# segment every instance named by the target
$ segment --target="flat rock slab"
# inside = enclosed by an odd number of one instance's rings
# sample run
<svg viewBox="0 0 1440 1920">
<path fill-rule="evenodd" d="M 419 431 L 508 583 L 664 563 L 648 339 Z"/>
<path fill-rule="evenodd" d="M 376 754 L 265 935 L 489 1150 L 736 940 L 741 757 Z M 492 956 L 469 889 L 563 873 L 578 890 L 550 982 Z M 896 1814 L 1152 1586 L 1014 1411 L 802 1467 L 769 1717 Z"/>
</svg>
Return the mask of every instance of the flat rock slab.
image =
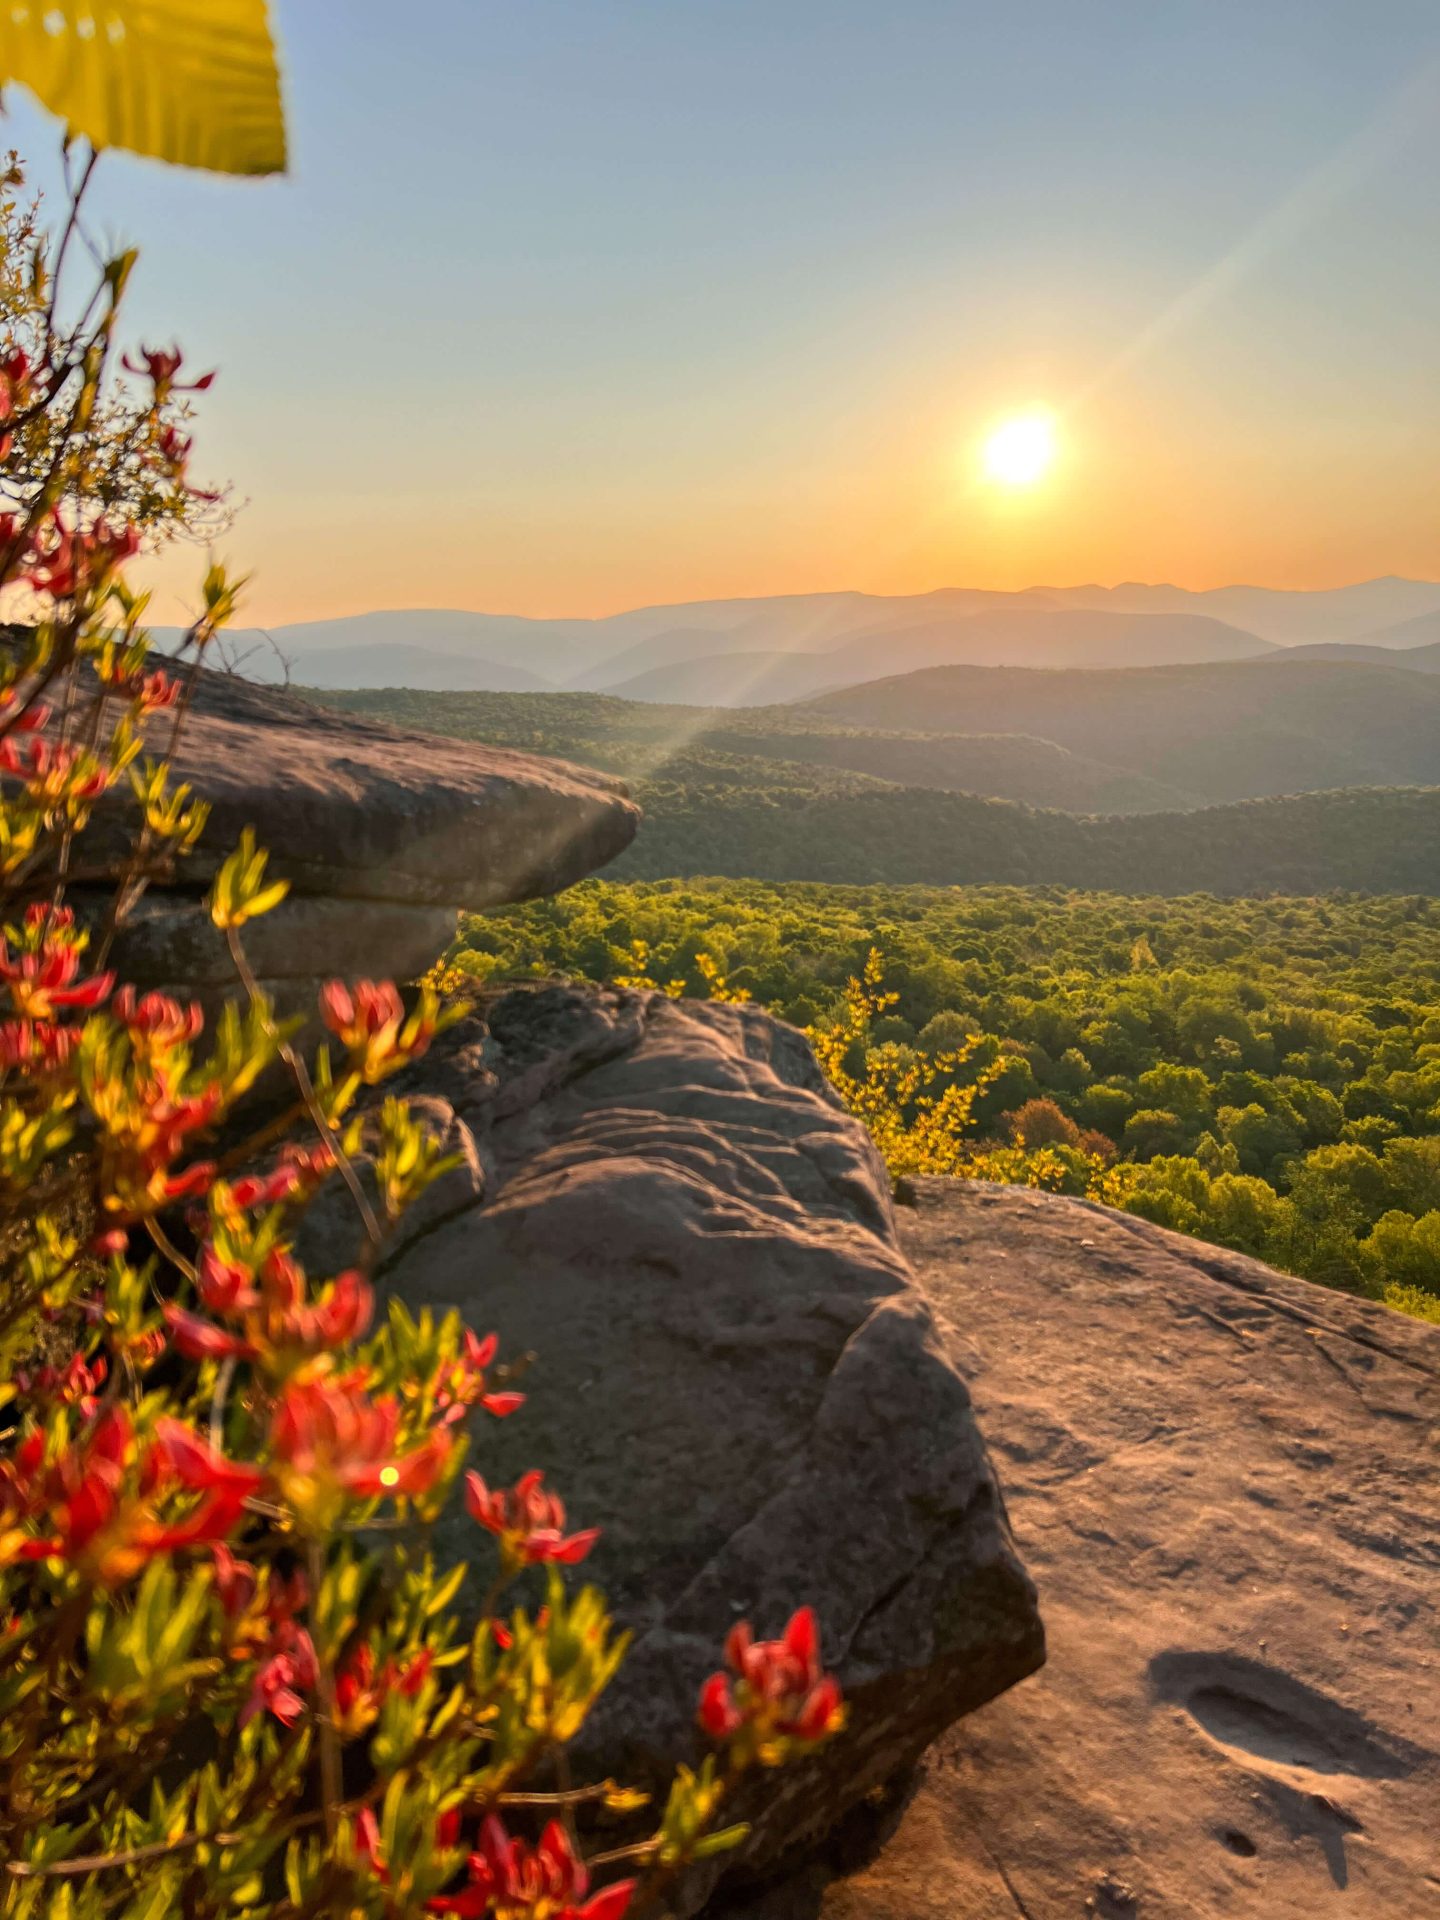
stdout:
<svg viewBox="0 0 1440 1920">
<path fill-rule="evenodd" d="M 903 1803 L 877 1813 L 862 1865 L 838 1856 L 725 1913 L 729 1920 L 1130 1920 L 1430 1920 L 1440 1901 L 1440 1331 L 1099 1207 L 1016 1189 L 922 1180 L 916 1211 L 901 1210 L 901 1240 L 941 1321 L 946 1350 L 968 1379 L 1000 1473 L 1020 1548 L 1038 1583 L 1050 1644 L 1045 1671 L 938 1741 Z"/>
<path fill-rule="evenodd" d="M 271 854 L 271 868 L 302 894 L 431 907 L 479 909 L 553 893 L 603 866 L 630 843 L 640 815 L 621 781 L 601 773 L 494 747 L 431 736 L 317 708 L 290 694 L 210 671 L 201 675 L 172 766 L 211 806 L 211 817 L 199 850 L 177 868 L 177 886 L 200 891 L 248 824 Z M 86 850 L 94 856 L 133 816 L 101 808 Z M 146 748 L 157 755 L 168 750 L 171 715 L 151 721 Z"/>
<path fill-rule="evenodd" d="M 474 1462 L 494 1485 L 539 1465 L 567 1502 L 572 1524 L 604 1529 L 588 1565 L 636 1642 L 583 1738 L 587 1764 L 658 1785 L 678 1761 L 698 1758 L 694 1703 L 730 1626 L 742 1614 L 774 1636 L 799 1604 L 812 1602 L 853 1709 L 850 1727 L 815 1759 L 766 1778 L 745 1863 L 758 1871 L 823 1834 L 849 1806 L 917 1756 L 941 1729 L 1035 1668 L 1044 1650 L 1032 1589 L 1016 1557 L 965 1386 L 895 1240 L 887 1178 L 864 1131 L 838 1107 L 801 1036 L 751 1008 L 673 1002 L 658 994 L 554 988 L 509 993 L 449 1035 L 402 1089 L 438 1101 L 472 1143 L 471 1172 L 452 1217 L 413 1241 L 385 1271 L 386 1285 L 415 1306 L 456 1307 L 478 1331 L 499 1330 L 503 1353 L 538 1352 L 521 1416 L 479 1425 Z M 489 1544 L 461 1511 L 441 1528 L 440 1555 L 475 1561 L 477 1598 L 494 1563 Z M 719 1866 L 688 1889 L 694 1905 Z"/>
</svg>

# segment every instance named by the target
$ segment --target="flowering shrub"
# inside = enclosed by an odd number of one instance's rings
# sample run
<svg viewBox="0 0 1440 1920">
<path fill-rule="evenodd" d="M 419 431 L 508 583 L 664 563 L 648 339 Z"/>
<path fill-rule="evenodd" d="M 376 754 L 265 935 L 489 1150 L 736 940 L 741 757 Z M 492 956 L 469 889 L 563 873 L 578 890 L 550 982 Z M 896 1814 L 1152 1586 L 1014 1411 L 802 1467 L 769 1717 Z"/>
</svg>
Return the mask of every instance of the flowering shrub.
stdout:
<svg viewBox="0 0 1440 1920">
<path fill-rule="evenodd" d="M 898 995 L 886 990 L 884 957 L 872 947 L 860 975 L 847 980 L 838 1012 L 804 1029 L 818 1062 L 848 1110 L 864 1123 L 895 1180 L 915 1175 L 941 1175 L 986 1180 L 1090 1198 L 1116 1207 L 1129 1204 L 1137 1170 L 1115 1163 L 1115 1148 L 1104 1136 L 1074 1127 L 1050 1101 L 1032 1101 L 1013 1116 L 1014 1145 L 974 1139 L 974 1105 L 1002 1073 L 1004 1057 L 976 1061 L 984 1040 L 976 1033 L 957 1048 L 939 1050 L 875 1039 L 875 1024 L 897 1003 Z M 684 996 L 685 980 L 652 978 L 650 946 L 638 938 L 630 944 L 630 972 L 616 975 L 616 985 Z M 730 983 L 716 961 L 702 951 L 693 960 L 708 999 L 731 1004 L 748 1003 L 749 991 Z M 435 969 L 430 979 L 442 996 L 460 993 L 472 978 L 451 958 Z M 1051 1115 L 1061 1126 L 1052 1139 L 1033 1121 Z"/>
<path fill-rule="evenodd" d="M 595 1857 L 583 1836 L 598 1818 L 637 1817 L 645 1798 L 609 1781 L 573 1785 L 562 1757 L 625 1651 L 596 1590 L 563 1583 L 595 1544 L 534 1470 L 504 1491 L 469 1473 L 464 1496 L 493 1570 L 473 1631 L 461 1633 L 455 1606 L 466 1568 L 438 1569 L 427 1550 L 428 1528 L 462 1476 L 467 1428 L 521 1412 L 495 1336 L 393 1305 L 378 1319 L 372 1277 L 395 1222 L 449 1163 L 403 1102 L 373 1091 L 422 1054 L 448 1017 L 428 987 L 406 1002 L 392 982 L 329 982 L 318 1000 L 326 1041 L 307 1064 L 251 972 L 244 928 L 285 896 L 248 833 L 214 878 L 208 908 L 244 991 L 208 1033 L 200 1007 L 116 982 L 114 939 L 143 888 L 197 843 L 206 810 L 146 748 L 178 737 L 197 664 L 234 605 L 236 587 L 212 567 L 201 612 L 175 660 L 155 663 L 123 568 L 145 539 L 163 537 L 189 517 L 188 446 L 174 413 L 198 387 L 172 350 L 123 361 L 139 396 L 118 400 L 108 383 L 129 256 L 107 261 L 74 329 L 60 324 L 60 266 L 36 228 L 11 220 L 3 276 L 15 299 L 0 315 L 0 393 L 5 421 L 0 586 L 26 619 L 0 651 L 0 1712 L 0 1914 L 22 1916 L 459 1915 L 609 1920 L 653 1906 L 684 1865 L 741 1837 L 715 1823 L 740 1774 L 807 1752 L 839 1727 L 843 1711 L 807 1612 L 775 1644 L 731 1634 L 731 1675 L 705 1687 L 699 1720 L 718 1752 L 677 1776 L 656 1824 Z M 337 1181 L 355 1202 L 356 1257 L 338 1273 L 307 1273 L 296 1246 L 307 1207 Z M 86 864 L 86 829 L 96 808 L 134 806 L 134 846 L 117 871 Z M 289 1075 L 290 1105 L 255 1131 L 245 1099 L 270 1070 Z"/>
<path fill-rule="evenodd" d="M 849 980 L 839 1014 L 832 1021 L 806 1029 L 818 1061 L 849 1111 L 867 1126 L 893 1177 L 962 1172 L 970 1151 L 967 1139 L 974 1105 L 994 1074 L 990 1067 L 967 1071 L 981 1041 L 976 1034 L 958 1048 L 932 1054 L 892 1043 L 875 1044 L 871 1029 L 899 997 L 884 988 L 884 965 L 878 950 L 871 948 L 860 976 Z"/>
</svg>

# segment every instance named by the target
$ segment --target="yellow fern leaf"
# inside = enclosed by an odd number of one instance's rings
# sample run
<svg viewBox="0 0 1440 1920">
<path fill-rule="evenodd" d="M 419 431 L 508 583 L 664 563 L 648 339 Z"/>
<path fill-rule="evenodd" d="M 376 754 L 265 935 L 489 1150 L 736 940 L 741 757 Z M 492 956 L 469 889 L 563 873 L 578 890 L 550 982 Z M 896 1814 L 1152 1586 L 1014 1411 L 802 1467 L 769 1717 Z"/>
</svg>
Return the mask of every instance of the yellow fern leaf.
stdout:
<svg viewBox="0 0 1440 1920">
<path fill-rule="evenodd" d="M 116 147 L 177 164 L 225 173 L 253 175 L 283 172 L 287 159 L 276 57 L 263 0 L 55 0 L 0 0 L 0 84 L 20 83 L 96 148 Z"/>
</svg>

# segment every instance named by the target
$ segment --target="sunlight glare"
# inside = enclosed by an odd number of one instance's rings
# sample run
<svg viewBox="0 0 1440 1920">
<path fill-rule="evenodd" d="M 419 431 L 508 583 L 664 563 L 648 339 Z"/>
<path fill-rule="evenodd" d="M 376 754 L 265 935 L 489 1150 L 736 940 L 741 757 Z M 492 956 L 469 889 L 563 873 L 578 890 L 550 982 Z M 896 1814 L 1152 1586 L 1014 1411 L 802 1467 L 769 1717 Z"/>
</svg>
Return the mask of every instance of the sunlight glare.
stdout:
<svg viewBox="0 0 1440 1920">
<path fill-rule="evenodd" d="M 989 479 L 1014 487 L 1030 486 L 1043 476 L 1052 463 L 1055 453 L 1054 425 L 1046 415 L 1032 414 L 1010 419 L 995 429 L 985 441 L 983 452 L 984 472 Z"/>
</svg>

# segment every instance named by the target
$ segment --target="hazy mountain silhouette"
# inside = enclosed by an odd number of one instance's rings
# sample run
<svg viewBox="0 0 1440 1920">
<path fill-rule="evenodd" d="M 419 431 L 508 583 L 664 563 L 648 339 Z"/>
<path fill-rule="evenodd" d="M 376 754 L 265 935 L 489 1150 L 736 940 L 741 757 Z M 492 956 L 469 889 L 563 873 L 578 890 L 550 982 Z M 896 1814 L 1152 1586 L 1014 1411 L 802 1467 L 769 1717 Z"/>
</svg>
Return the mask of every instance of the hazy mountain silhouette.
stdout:
<svg viewBox="0 0 1440 1920">
<path fill-rule="evenodd" d="M 1362 662 L 1423 672 L 1440 672 L 1440 638 L 1428 644 L 1399 644 L 1326 642 L 1283 649 L 1269 657 L 1288 661 L 1315 660 Z"/>
<path fill-rule="evenodd" d="M 1238 585 L 1194 592 L 1174 586 L 1127 583 L 1113 588 L 1093 587 L 1048 590 L 1061 604 L 1147 611 L 1189 611 L 1208 614 L 1282 645 L 1379 639 L 1377 630 L 1440 610 L 1440 584 L 1390 576 L 1327 590 L 1287 590 Z"/>
<path fill-rule="evenodd" d="M 1435 609 L 1380 629 L 1366 636 L 1369 643 L 1408 652 L 1427 646 L 1440 645 L 1440 609 Z"/>
<path fill-rule="evenodd" d="M 473 656 L 447 653 L 434 648 L 390 642 L 378 642 L 352 647 L 317 649 L 297 652 L 290 669 L 295 682 L 325 689 L 345 687 L 376 688 L 402 684 L 419 689 L 452 690 L 538 691 L 552 684 L 518 666 Z M 272 671 L 250 677 L 271 679 L 279 665 L 270 655 Z"/>
<path fill-rule="evenodd" d="M 686 705 L 732 707 L 772 704 L 807 698 L 853 679 L 855 675 L 825 668 L 832 655 L 739 652 L 715 654 L 649 670 L 604 687 L 605 692 L 630 700 Z"/>
<path fill-rule="evenodd" d="M 736 706 L 798 699 L 894 673 L 940 664 L 1097 668 L 1253 658 L 1275 653 L 1272 644 L 1207 617 L 1187 614 L 1157 615 L 1007 607 L 984 613 L 968 613 L 896 628 L 880 627 L 823 653 L 739 653 L 683 657 L 624 679 L 610 680 L 597 668 L 590 677 L 603 690 L 626 698 L 679 704 Z M 669 640 L 693 645 L 698 636 L 675 634 Z"/>
<path fill-rule="evenodd" d="M 854 650 L 813 675 L 816 689 L 895 670 L 900 635 L 908 666 L 991 659 L 1072 665 L 1234 657 L 1248 646 L 1336 642 L 1403 645 L 1396 630 L 1440 613 L 1440 584 L 1387 579 L 1319 592 L 1293 592 L 1238 586 L 1197 593 L 1171 585 L 1039 587 L 1012 594 L 958 587 L 902 597 L 843 592 L 704 601 L 639 608 L 599 619 L 552 619 L 440 609 L 380 611 L 276 627 L 271 636 L 299 680 L 332 686 L 360 684 L 359 673 L 394 672 L 396 685 L 549 685 L 590 689 L 623 686 L 642 674 L 734 654 L 811 656 Z M 1098 642 L 1098 630 L 1065 623 L 1094 617 L 1190 622 L 1173 645 L 1154 640 L 1153 652 L 1120 641 L 1120 628 Z M 682 680 L 649 684 L 645 698 L 689 698 Z M 274 679 L 279 667 L 257 650 L 251 672 Z M 695 669 L 706 686 L 723 678 L 717 667 Z M 449 675 L 434 657 L 464 662 Z M 1412 635 L 1412 645 L 1437 636 L 1426 628 Z"/>
<path fill-rule="evenodd" d="M 834 679 L 853 680 L 861 670 L 882 667 L 891 672 L 935 664 L 1052 667 L 1119 667 L 1252 658 L 1273 652 L 1273 644 L 1216 619 L 1190 613 L 1158 614 L 1082 609 L 1008 608 L 899 629 L 881 628 L 849 642 L 824 657 Z"/>
</svg>

